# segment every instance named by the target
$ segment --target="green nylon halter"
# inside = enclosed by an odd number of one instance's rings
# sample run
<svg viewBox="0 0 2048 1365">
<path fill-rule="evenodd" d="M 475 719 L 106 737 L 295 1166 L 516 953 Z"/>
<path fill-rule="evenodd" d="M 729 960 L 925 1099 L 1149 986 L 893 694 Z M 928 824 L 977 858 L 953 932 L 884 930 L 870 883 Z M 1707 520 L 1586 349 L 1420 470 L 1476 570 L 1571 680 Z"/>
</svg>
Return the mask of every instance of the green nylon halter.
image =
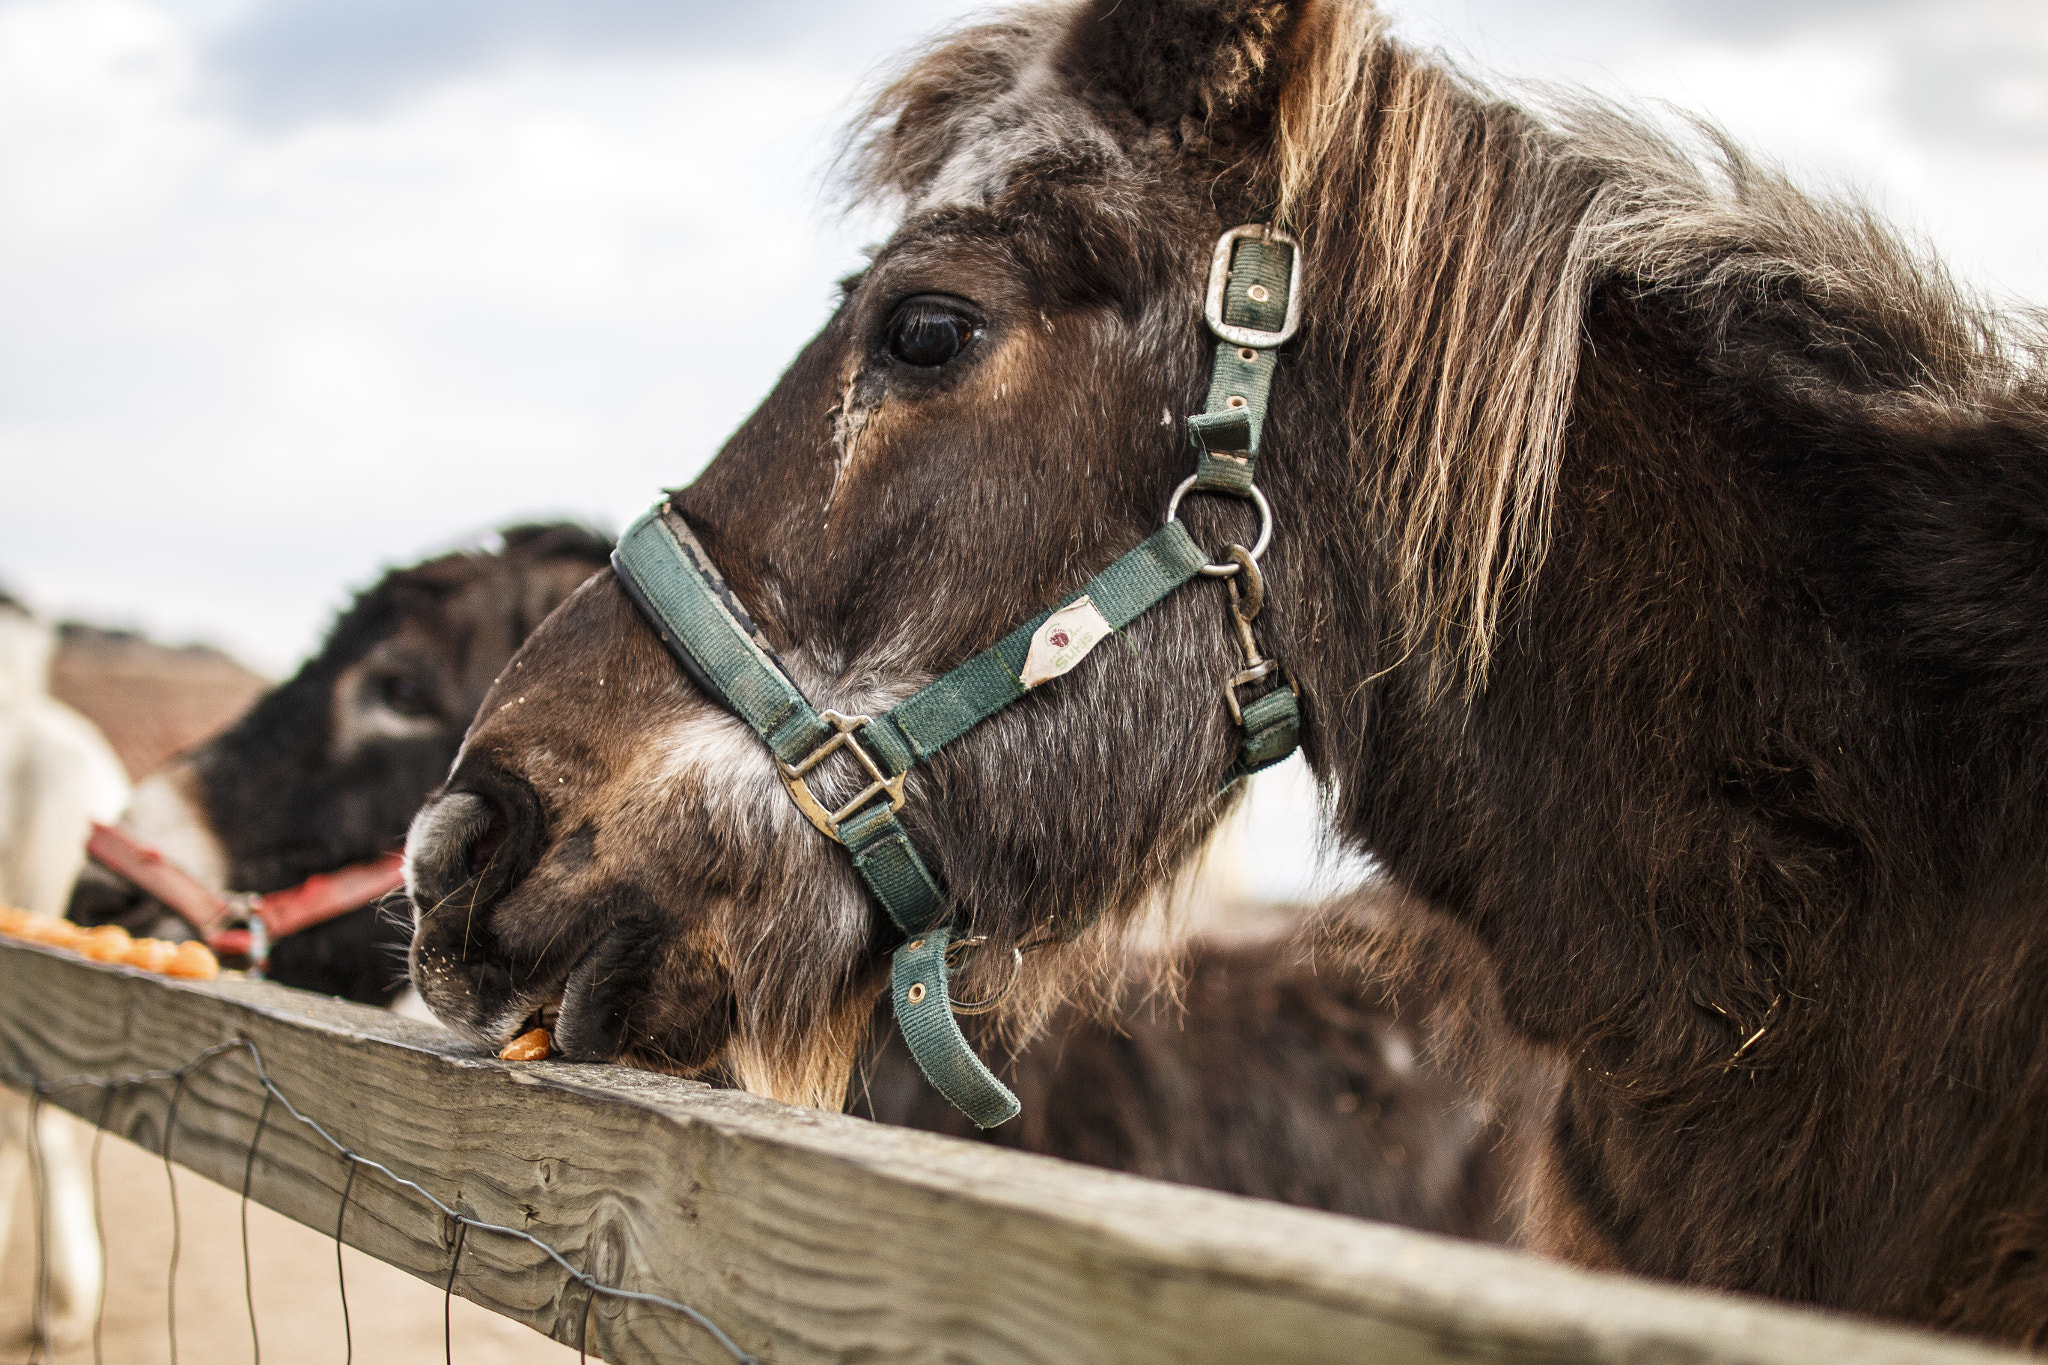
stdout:
<svg viewBox="0 0 2048 1365">
<path fill-rule="evenodd" d="M 1046 609 L 877 718 L 817 711 L 794 683 L 682 518 L 664 500 L 626 530 L 612 558 L 621 583 L 663 643 L 698 685 L 746 722 L 766 743 L 801 810 L 823 831 L 844 844 L 860 877 L 906 939 L 892 959 L 892 1000 L 906 1043 L 929 1082 L 979 1126 L 993 1127 L 1019 1112 L 1018 1099 L 986 1067 L 959 1029 L 949 991 L 950 904 L 897 817 L 908 770 L 1030 691 L 1020 679 L 1034 636 L 1058 607 Z M 1256 226 L 1232 229 L 1220 239 L 1205 316 L 1220 339 L 1207 410 L 1188 422 L 1199 451 L 1197 473 L 1176 492 L 1174 506 L 1189 489 L 1258 497 L 1252 481 L 1275 350 L 1291 336 L 1298 314 L 1299 248 L 1285 235 Z M 1170 511 L 1168 523 L 1059 603 L 1062 608 L 1086 597 L 1115 632 L 1198 575 L 1236 573 L 1237 565 L 1212 566 Z M 1291 685 L 1244 705 L 1239 753 L 1225 784 L 1286 758 L 1298 744 L 1299 711 Z M 815 765 L 840 748 L 849 751 L 872 782 L 835 812 L 820 807 L 804 779 Z"/>
</svg>

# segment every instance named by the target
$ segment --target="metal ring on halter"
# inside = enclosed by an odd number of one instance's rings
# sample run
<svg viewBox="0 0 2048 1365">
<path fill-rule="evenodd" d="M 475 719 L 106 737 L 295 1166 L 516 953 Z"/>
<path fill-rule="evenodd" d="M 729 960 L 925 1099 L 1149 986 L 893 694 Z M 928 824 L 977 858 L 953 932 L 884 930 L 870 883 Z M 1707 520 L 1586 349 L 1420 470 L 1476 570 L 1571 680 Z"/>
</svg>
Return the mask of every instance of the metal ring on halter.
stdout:
<svg viewBox="0 0 2048 1365">
<path fill-rule="evenodd" d="M 1254 483 L 1248 486 L 1247 492 L 1258 508 L 1260 519 L 1259 535 L 1249 553 L 1253 562 L 1260 558 L 1269 545 L 1273 530 L 1273 521 L 1270 504 Z M 1164 521 L 1170 523 L 1176 521 L 1178 508 L 1183 498 L 1196 482 L 1199 475 L 1191 475 L 1176 488 L 1170 499 Z M 1222 564 L 1208 564 L 1201 568 L 1200 573 L 1212 577 L 1231 577 L 1240 571 L 1238 563 L 1233 562 Z"/>
<path fill-rule="evenodd" d="M 1001 1004 L 1014 989 L 1021 976 L 1023 961 L 1022 947 L 1012 946 L 1013 966 L 1008 980 L 995 994 L 983 1000 L 970 1002 L 956 1001 L 950 1002 L 953 1014 L 972 1016 L 988 1013 Z M 951 958 L 956 950 L 975 948 L 986 942 L 986 938 L 980 936 L 958 941 L 949 945 L 946 952 L 948 972 L 954 970 Z"/>
</svg>

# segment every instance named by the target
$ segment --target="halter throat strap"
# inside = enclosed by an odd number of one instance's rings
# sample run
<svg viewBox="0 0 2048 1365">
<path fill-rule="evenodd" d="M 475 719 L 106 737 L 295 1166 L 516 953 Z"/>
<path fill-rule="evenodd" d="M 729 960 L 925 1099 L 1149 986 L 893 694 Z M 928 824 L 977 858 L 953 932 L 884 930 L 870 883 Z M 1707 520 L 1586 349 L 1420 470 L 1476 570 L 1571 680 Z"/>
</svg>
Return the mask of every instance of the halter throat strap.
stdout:
<svg viewBox="0 0 2048 1365">
<path fill-rule="evenodd" d="M 878 717 L 848 716 L 812 706 L 682 517 L 664 500 L 626 530 L 611 559 L 620 583 L 675 660 L 705 693 L 746 722 L 768 747 L 797 806 L 820 831 L 845 846 L 858 875 L 906 940 L 893 954 L 891 990 L 895 1013 L 909 1050 L 929 1082 L 980 1127 L 994 1127 L 1020 1112 L 1017 1099 L 975 1054 L 954 1017 L 948 953 L 955 945 L 949 900 L 899 819 L 908 772 L 991 716 L 1079 664 L 1088 650 L 1200 575 L 1258 574 L 1253 562 L 1266 541 L 1227 565 L 1212 565 L 1170 511 L 1165 525 L 1073 592 Z M 1172 502 L 1191 490 L 1254 498 L 1270 532 L 1269 512 L 1252 479 L 1275 354 L 1299 321 L 1300 250 L 1290 237 L 1255 225 L 1228 231 L 1218 243 L 1205 317 L 1219 340 L 1207 411 L 1188 420 L 1199 464 Z M 1226 784 L 1283 759 L 1296 748 L 1300 717 L 1291 683 L 1240 707 L 1236 689 L 1271 677 L 1278 665 L 1257 657 L 1248 613 L 1233 590 L 1232 607 L 1249 662 L 1223 689 L 1244 733 Z M 833 810 L 818 800 L 808 781 L 813 768 L 844 749 L 869 779 L 864 789 Z"/>
</svg>

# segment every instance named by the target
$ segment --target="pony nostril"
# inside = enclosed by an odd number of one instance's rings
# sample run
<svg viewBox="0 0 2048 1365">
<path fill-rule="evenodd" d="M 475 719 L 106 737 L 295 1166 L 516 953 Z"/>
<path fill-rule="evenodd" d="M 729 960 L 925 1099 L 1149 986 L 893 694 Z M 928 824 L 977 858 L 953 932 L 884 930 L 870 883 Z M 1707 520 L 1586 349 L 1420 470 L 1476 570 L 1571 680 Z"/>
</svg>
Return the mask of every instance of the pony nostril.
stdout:
<svg viewBox="0 0 2048 1365">
<path fill-rule="evenodd" d="M 545 839 L 544 816 L 531 788 L 516 776 L 495 768 L 479 765 L 457 774 L 454 786 L 424 806 L 414 820 L 407 843 L 408 877 L 416 907 L 430 909 L 460 892 L 465 903 L 477 909 L 505 895 L 525 876 Z"/>
<path fill-rule="evenodd" d="M 498 822 L 490 805 L 472 792 L 452 792 L 430 802 L 416 815 L 407 838 L 407 872 L 415 903 L 433 904 L 445 899 L 476 873 L 475 849 Z M 493 845 L 502 845 L 503 837 L 499 832 Z"/>
<path fill-rule="evenodd" d="M 467 876 L 480 878 L 493 868 L 504 848 L 510 824 L 495 806 L 485 803 L 482 826 L 469 843 L 465 864 Z"/>
</svg>

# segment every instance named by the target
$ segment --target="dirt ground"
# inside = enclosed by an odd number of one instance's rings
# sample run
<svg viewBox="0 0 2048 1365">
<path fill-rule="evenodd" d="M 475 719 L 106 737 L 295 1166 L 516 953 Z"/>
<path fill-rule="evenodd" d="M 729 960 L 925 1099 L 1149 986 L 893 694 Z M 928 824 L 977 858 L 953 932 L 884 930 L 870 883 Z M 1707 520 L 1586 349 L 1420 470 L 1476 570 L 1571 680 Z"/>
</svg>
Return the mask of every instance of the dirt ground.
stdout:
<svg viewBox="0 0 2048 1365">
<path fill-rule="evenodd" d="M 108 1286 L 101 1355 L 109 1365 L 153 1365 L 172 1359 L 167 1332 L 167 1285 L 172 1235 L 171 1200 L 162 1160 L 118 1138 L 107 1138 L 101 1152 L 102 1201 L 108 1234 Z M 181 1168 L 176 1173 L 182 1236 L 177 1282 L 177 1359 L 187 1365 L 219 1365 L 253 1359 L 242 1267 L 239 1196 Z M 333 1240 L 252 1203 L 248 1212 L 257 1317 L 265 1361 L 341 1365 L 344 1347 Z M 420 1365 L 444 1361 L 442 1292 L 350 1249 L 343 1252 L 356 1360 L 367 1365 Z M 460 1365 L 567 1365 L 577 1353 L 457 1297 L 452 1306 L 452 1359 Z M 0 1265 L 0 1361 L 26 1361 L 36 1273 L 31 1202 L 24 1190 Z M 91 1365 L 90 1339 L 57 1350 L 51 1365 Z M 78 1151 L 87 1152 L 93 1130 L 79 1125 Z"/>
</svg>

